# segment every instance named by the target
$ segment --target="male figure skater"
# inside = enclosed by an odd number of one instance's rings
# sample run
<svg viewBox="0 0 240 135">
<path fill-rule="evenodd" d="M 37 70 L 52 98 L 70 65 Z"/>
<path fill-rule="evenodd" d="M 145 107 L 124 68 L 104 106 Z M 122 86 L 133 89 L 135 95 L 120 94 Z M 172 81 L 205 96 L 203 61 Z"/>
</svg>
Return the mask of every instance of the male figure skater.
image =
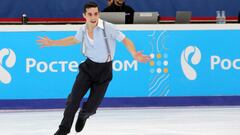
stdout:
<svg viewBox="0 0 240 135">
<path fill-rule="evenodd" d="M 54 135 L 67 135 L 70 131 L 74 118 L 75 114 L 79 107 L 80 102 L 90 88 L 90 94 L 86 102 L 84 102 L 82 107 L 79 113 L 77 121 L 75 127 L 76 132 L 80 132 L 83 128 L 87 119 L 90 116 L 96 113 L 96 111 L 102 100 L 109 84 L 112 79 L 112 62 L 114 55 L 116 43 L 114 42 L 117 40 L 122 42 L 127 48 L 135 60 L 142 62 L 146 62 L 150 60 L 150 57 L 142 54 L 141 52 L 136 52 L 134 45 L 123 33 L 116 29 L 114 25 L 99 19 L 99 9 L 97 4 L 92 2 L 88 2 L 84 7 L 84 11 L 83 15 L 86 20 L 86 22 L 78 31 L 75 36 L 72 36 L 58 40 L 53 40 L 46 37 L 38 37 L 40 38 L 37 42 L 41 43 L 41 47 L 58 46 L 66 46 L 76 44 L 82 42 L 82 49 L 84 54 L 87 58 L 83 63 L 79 65 L 79 73 L 77 76 L 71 92 L 68 97 L 64 113 L 64 116 L 58 130 Z"/>
</svg>

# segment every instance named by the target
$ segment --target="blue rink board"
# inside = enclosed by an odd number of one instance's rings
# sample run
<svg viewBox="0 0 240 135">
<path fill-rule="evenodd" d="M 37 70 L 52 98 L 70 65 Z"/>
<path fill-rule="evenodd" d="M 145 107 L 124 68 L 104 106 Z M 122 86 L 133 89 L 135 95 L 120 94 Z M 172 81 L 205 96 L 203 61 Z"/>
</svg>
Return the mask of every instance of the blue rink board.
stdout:
<svg viewBox="0 0 240 135">
<path fill-rule="evenodd" d="M 123 31 L 136 45 L 137 50 L 144 50 L 145 54 L 154 55 L 152 62 L 154 65 L 138 63 L 132 59 L 123 44 L 118 43 L 113 67 L 114 71 L 114 77 L 109 87 L 102 106 L 145 106 L 202 105 L 239 105 L 240 87 L 239 88 L 240 68 L 240 58 L 239 51 L 240 49 L 238 37 L 240 30 L 185 30 L 177 31 L 173 30 L 163 31 L 139 31 Z M 57 39 L 76 34 L 72 31 L 53 32 L 0 32 L 0 51 L 7 50 L 7 52 L 13 51 L 16 56 L 16 61 L 13 67 L 7 67 L 6 62 L 10 55 L 6 55 L 2 60 L 1 70 L 5 70 L 10 74 L 12 78 L 11 82 L 7 84 L 0 82 L 0 108 L 32 108 L 58 108 L 64 107 L 64 102 L 70 91 L 76 75 L 77 75 L 77 65 L 86 59 L 80 53 L 80 45 L 65 47 L 52 47 L 40 49 L 36 42 L 38 35 L 46 35 L 53 39 Z M 196 77 L 191 80 L 185 75 L 193 73 L 184 67 L 180 60 L 184 60 L 186 65 L 196 73 Z M 200 59 L 195 66 L 191 60 L 192 57 Z M 190 49 L 190 53 L 186 53 Z M 0 73 L 0 78 L 3 77 Z"/>
</svg>

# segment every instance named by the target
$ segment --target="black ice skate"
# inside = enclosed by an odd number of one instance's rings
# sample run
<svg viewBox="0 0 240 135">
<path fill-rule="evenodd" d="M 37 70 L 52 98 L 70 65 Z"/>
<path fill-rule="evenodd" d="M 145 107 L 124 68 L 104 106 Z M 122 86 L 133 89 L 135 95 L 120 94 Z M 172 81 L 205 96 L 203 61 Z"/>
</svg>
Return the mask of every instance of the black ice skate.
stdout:
<svg viewBox="0 0 240 135">
<path fill-rule="evenodd" d="M 82 116 L 78 117 L 75 127 L 76 132 L 81 132 L 83 129 L 87 119 L 87 117 L 80 117 Z"/>
</svg>

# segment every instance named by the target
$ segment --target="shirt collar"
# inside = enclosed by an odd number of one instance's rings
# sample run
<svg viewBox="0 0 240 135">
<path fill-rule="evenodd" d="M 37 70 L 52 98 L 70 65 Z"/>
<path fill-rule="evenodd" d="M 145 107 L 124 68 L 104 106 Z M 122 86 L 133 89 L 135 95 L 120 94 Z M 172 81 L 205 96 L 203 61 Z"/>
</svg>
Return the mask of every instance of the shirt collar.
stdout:
<svg viewBox="0 0 240 135">
<path fill-rule="evenodd" d="M 103 20 L 99 18 L 97 27 L 101 27 L 99 28 L 104 29 L 103 22 Z"/>
</svg>

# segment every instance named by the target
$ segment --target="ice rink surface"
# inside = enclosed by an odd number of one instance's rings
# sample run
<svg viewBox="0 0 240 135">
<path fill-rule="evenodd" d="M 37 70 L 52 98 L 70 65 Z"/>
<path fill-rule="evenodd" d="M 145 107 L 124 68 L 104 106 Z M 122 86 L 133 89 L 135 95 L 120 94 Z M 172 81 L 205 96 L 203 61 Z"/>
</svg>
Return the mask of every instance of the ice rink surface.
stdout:
<svg viewBox="0 0 240 135">
<path fill-rule="evenodd" d="M 76 135 L 240 135 L 240 106 L 202 107 L 201 107 L 170 107 L 148 108 L 100 108 L 97 113 L 88 119 L 83 131 Z M 0 127 L 1 135 L 53 135 L 57 128 L 62 118 L 63 110 L 0 110 Z M 74 123 L 70 135 L 74 135 L 76 134 L 74 130 L 75 122 Z"/>
</svg>

